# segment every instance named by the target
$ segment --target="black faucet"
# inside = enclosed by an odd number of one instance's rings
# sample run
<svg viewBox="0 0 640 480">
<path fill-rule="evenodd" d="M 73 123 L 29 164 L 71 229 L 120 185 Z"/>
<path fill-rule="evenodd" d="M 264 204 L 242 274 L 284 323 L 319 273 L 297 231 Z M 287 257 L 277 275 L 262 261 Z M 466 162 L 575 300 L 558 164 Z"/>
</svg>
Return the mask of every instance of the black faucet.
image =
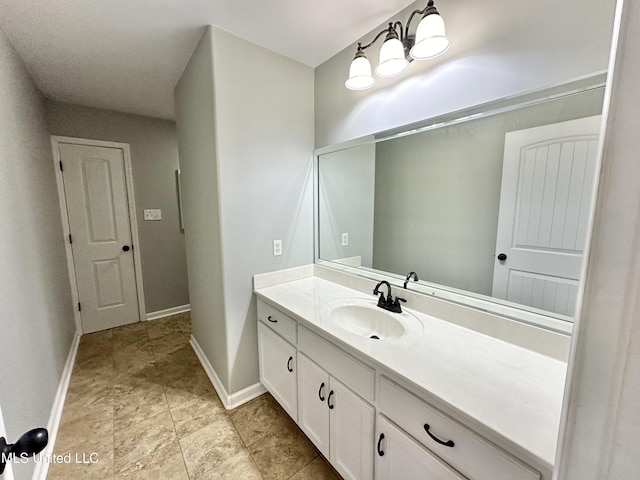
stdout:
<svg viewBox="0 0 640 480">
<path fill-rule="evenodd" d="M 404 289 L 407 289 L 407 285 L 410 279 L 412 279 L 417 282 L 419 280 L 417 275 L 416 272 L 412 271 L 406 276 L 406 278 L 404 284 Z"/>
<path fill-rule="evenodd" d="M 400 302 L 406 302 L 406 299 L 398 297 L 394 299 L 391 293 L 391 286 L 388 282 L 383 280 L 378 283 L 373 291 L 374 296 L 379 294 L 378 302 L 377 306 L 391 312 L 396 313 L 402 313 Z M 388 290 L 386 299 L 384 293 L 379 290 L 382 285 L 386 285 Z"/>
</svg>

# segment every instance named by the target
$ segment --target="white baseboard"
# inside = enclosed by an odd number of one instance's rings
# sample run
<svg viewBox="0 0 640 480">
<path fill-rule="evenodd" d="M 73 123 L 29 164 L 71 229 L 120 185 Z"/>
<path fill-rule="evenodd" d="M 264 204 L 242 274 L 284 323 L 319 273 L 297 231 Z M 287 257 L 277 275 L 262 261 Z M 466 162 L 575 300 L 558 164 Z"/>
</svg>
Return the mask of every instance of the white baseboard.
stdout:
<svg viewBox="0 0 640 480">
<path fill-rule="evenodd" d="M 190 343 L 199 360 L 212 383 L 217 393 L 226 409 L 230 410 L 239 406 L 261 395 L 267 391 L 263 385 L 259 382 L 233 394 L 228 394 L 221 381 L 196 340 L 192 335 L 190 339 Z"/>
<path fill-rule="evenodd" d="M 71 377 L 81 336 L 80 334 L 76 333 L 71 346 L 54 400 L 49 420 L 47 426 L 49 436 L 49 440 L 47 446 L 40 455 L 43 458 L 49 458 L 53 452 L 65 401 Z M 32 480 L 46 480 L 50 463 L 47 461 L 42 461 L 36 464 L 32 478 Z"/>
<path fill-rule="evenodd" d="M 190 304 L 174 307 L 167 309 L 154 312 L 146 313 L 145 318 L 146 321 L 154 320 L 177 314 L 184 313 L 190 311 Z"/>
</svg>

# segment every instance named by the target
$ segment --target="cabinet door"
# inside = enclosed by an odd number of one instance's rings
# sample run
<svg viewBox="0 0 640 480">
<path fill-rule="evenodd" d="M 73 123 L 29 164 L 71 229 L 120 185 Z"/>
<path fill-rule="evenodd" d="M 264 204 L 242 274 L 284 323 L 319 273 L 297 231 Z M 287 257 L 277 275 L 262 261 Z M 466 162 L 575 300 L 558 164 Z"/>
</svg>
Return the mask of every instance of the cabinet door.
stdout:
<svg viewBox="0 0 640 480">
<path fill-rule="evenodd" d="M 329 393 L 327 399 L 330 414 L 330 460 L 336 469 L 345 479 L 364 480 L 373 479 L 373 460 L 374 408 L 336 379 L 331 376 Z"/>
<path fill-rule="evenodd" d="M 325 457 L 329 458 L 329 411 L 327 400 L 330 389 L 328 373 L 302 353 L 298 353 L 298 367 L 299 371 L 298 382 L 298 397 L 299 401 L 298 408 L 299 413 L 298 420 L 299 426 Z"/>
<path fill-rule="evenodd" d="M 430 452 L 382 416 L 378 415 L 376 433 L 376 458 L 375 462 L 376 480 L 465 480 L 465 478 L 443 461 Z"/>
<path fill-rule="evenodd" d="M 297 393 L 296 370 L 296 348 L 290 344 L 262 323 L 258 322 L 259 361 L 261 382 L 292 418 L 297 421 Z"/>
</svg>

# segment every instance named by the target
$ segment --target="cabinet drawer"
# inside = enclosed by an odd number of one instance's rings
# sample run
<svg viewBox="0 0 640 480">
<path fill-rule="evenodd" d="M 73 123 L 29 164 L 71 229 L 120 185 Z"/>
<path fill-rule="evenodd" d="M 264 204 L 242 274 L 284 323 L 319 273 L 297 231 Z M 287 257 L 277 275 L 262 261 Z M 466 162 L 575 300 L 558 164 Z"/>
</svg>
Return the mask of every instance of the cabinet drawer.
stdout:
<svg viewBox="0 0 640 480">
<path fill-rule="evenodd" d="M 330 372 L 332 375 L 341 380 L 362 397 L 370 401 L 373 399 L 374 378 L 374 370 L 352 357 L 321 337 L 301 326 L 299 329 L 299 340 L 298 344 L 299 350 Z"/>
<path fill-rule="evenodd" d="M 297 340 L 296 336 L 297 322 L 285 314 L 268 304 L 258 299 L 257 305 L 258 319 L 275 331 L 289 342 L 295 345 Z"/>
<path fill-rule="evenodd" d="M 433 407 L 406 390 L 381 376 L 378 405 L 383 413 L 416 439 L 471 480 L 537 480 L 541 477 L 538 472 L 495 445 Z M 444 442 L 453 441 L 453 447 L 449 447 L 436 442 L 428 433 Z M 425 429 L 428 424 L 429 432 Z"/>
</svg>

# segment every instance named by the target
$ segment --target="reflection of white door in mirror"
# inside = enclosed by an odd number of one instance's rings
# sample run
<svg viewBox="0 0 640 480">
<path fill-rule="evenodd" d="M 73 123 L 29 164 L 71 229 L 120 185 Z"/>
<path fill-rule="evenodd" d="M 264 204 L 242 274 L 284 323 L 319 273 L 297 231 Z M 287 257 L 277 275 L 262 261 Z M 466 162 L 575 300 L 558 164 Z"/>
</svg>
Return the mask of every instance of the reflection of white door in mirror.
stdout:
<svg viewBox="0 0 640 480">
<path fill-rule="evenodd" d="M 586 243 L 592 200 L 601 116 L 590 117 L 506 133 L 493 284 L 493 296 L 522 304 L 568 316 L 574 316 L 577 291 L 582 267 L 582 256 Z"/>
</svg>

